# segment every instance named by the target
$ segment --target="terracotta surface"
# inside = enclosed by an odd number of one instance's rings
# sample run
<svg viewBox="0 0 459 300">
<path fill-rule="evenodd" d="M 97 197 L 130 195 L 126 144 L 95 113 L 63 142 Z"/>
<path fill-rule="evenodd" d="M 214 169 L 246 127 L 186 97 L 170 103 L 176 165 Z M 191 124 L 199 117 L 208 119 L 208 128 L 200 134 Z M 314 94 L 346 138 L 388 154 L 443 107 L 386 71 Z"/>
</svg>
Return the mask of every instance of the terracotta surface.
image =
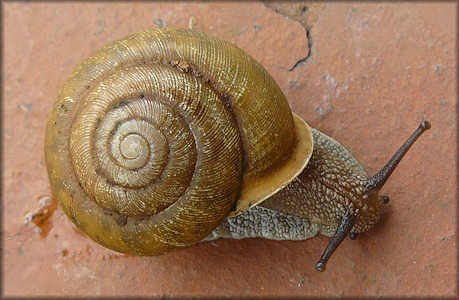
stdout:
<svg viewBox="0 0 459 300">
<path fill-rule="evenodd" d="M 3 3 L 3 164 L 3 295 L 140 295 L 325 296 L 457 296 L 456 279 L 456 169 L 456 62 L 455 57 L 456 3 L 355 4 L 347 3 L 284 4 L 251 2 L 247 3 L 112 3 Z M 422 120 L 429 120 L 433 126 L 412 149 L 382 190 L 391 200 L 381 221 L 373 231 L 361 235 L 356 241 L 346 240 L 331 260 L 325 273 L 318 273 L 313 266 L 330 239 L 322 236 L 302 242 L 279 242 L 257 239 L 236 241 L 224 240 L 196 245 L 176 253 L 159 257 L 135 257 L 119 254 L 103 248 L 79 233 L 59 208 L 42 206 L 37 199 L 43 195 L 51 195 L 42 149 L 47 115 L 58 92 L 73 68 L 92 52 L 108 42 L 142 29 L 160 26 L 191 26 L 230 40 L 258 59 L 276 79 L 288 98 L 293 111 L 306 119 L 313 126 L 334 137 L 348 147 L 370 174 L 374 174 Z M 34 222 L 24 225 L 24 217 L 38 212 L 49 215 L 44 231 L 38 233 Z"/>
</svg>

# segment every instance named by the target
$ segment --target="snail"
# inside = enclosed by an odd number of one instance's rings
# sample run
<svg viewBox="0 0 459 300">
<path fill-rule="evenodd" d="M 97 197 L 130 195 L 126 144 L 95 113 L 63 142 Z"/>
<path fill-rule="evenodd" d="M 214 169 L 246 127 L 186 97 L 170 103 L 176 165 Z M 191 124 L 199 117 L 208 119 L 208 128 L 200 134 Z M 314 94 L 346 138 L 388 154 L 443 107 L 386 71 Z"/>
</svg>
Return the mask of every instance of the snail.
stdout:
<svg viewBox="0 0 459 300">
<path fill-rule="evenodd" d="M 222 237 L 244 238 L 257 236 L 274 239 L 304 239 L 320 233 L 333 237 L 315 268 L 323 272 L 329 258 L 348 234 L 351 239 L 373 227 L 379 220 L 388 197 L 378 192 L 412 144 L 431 125 L 425 120 L 376 176 L 369 177 L 354 157 L 339 143 L 318 130 L 309 127 L 305 121 L 292 112 L 282 90 L 264 68 L 245 52 L 228 42 L 208 34 L 188 29 L 160 28 L 136 33 L 106 45 L 81 63 L 66 81 L 53 106 L 47 124 L 45 142 L 46 165 L 53 193 L 65 213 L 77 227 L 98 243 L 115 251 L 137 255 L 161 255 L 204 241 Z"/>
</svg>

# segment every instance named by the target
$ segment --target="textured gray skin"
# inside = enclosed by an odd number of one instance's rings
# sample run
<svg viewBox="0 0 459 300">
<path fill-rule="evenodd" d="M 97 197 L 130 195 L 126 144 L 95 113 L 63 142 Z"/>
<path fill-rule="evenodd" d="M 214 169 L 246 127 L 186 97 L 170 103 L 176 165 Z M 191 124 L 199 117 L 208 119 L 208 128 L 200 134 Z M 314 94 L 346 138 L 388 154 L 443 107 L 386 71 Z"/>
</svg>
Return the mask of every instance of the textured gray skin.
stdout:
<svg viewBox="0 0 459 300">
<path fill-rule="evenodd" d="M 289 215 L 259 206 L 255 206 L 235 217 L 226 219 L 210 234 L 202 241 L 209 241 L 221 238 L 243 239 L 246 238 L 257 238 L 257 237 L 275 240 L 304 240 L 315 236 L 319 231 L 320 226 L 316 224 L 312 224 L 306 219 L 301 217 Z"/>
<path fill-rule="evenodd" d="M 314 147 L 320 147 L 325 148 L 336 156 L 340 158 L 345 165 L 346 165 L 351 169 L 353 174 L 368 178 L 368 174 L 366 172 L 355 157 L 340 143 L 333 138 L 329 136 L 314 128 L 311 129 L 313 136 L 314 143 Z"/>
<path fill-rule="evenodd" d="M 230 238 L 235 239 L 254 238 L 258 237 L 275 240 L 302 240 L 314 237 L 319 233 L 331 237 L 336 232 L 336 226 L 312 223 L 303 215 L 307 214 L 301 208 L 303 198 L 312 193 L 301 189 L 295 189 L 297 179 L 295 179 L 290 186 L 274 195 L 265 202 L 270 208 L 263 207 L 264 203 L 255 206 L 235 217 L 226 219 L 210 234 L 202 241 L 209 241 L 221 238 Z M 314 141 L 314 151 L 320 148 L 325 149 L 334 156 L 339 158 L 343 167 L 348 169 L 351 173 L 364 179 L 368 176 L 356 159 L 352 156 L 348 150 L 337 141 L 315 129 L 312 129 Z M 272 208 L 282 201 L 290 201 L 298 203 L 298 214 L 292 214 L 278 211 Z M 313 152 L 313 157 L 314 163 L 324 163 L 321 157 L 315 157 Z M 319 199 L 309 199 L 305 201 L 313 201 L 316 203 L 320 203 Z"/>
</svg>

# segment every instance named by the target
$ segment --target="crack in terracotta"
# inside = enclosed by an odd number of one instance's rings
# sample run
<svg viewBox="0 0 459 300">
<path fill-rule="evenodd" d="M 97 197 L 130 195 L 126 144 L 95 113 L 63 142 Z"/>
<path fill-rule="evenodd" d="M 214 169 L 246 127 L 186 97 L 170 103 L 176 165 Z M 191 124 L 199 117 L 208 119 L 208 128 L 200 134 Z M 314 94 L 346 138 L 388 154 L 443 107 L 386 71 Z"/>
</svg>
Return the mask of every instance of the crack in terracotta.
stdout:
<svg viewBox="0 0 459 300">
<path fill-rule="evenodd" d="M 306 26 L 293 15 L 279 11 L 276 8 L 268 6 L 265 1 L 262 1 L 263 5 L 268 9 L 274 12 L 294 21 L 298 23 L 305 29 L 306 33 L 306 39 L 308 42 L 308 52 L 306 56 L 300 59 L 294 64 L 292 68 L 288 69 L 289 73 L 290 72 L 294 70 L 298 67 L 302 65 L 311 57 L 312 51 L 312 44 L 310 36 L 310 29 Z M 304 6 L 301 10 L 301 15 L 306 14 L 309 10 L 307 6 Z"/>
</svg>

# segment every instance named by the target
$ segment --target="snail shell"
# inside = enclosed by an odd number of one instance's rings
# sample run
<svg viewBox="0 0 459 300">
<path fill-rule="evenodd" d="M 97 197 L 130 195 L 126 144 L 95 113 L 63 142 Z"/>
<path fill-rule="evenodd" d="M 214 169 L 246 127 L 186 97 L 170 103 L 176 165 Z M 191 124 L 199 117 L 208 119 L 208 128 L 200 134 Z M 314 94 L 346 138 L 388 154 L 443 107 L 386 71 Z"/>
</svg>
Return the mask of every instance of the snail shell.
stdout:
<svg viewBox="0 0 459 300">
<path fill-rule="evenodd" d="M 141 255 L 156 255 L 180 249 L 203 239 L 229 214 L 233 216 L 262 201 L 292 181 L 305 167 L 311 155 L 313 146 L 311 130 L 305 122 L 291 113 L 287 100 L 271 76 L 250 56 L 232 44 L 204 33 L 186 29 L 161 28 L 137 33 L 107 45 L 88 58 L 74 70 L 59 94 L 48 119 L 45 146 L 46 163 L 53 191 L 63 210 L 76 225 L 95 241 L 116 251 Z"/>
</svg>

